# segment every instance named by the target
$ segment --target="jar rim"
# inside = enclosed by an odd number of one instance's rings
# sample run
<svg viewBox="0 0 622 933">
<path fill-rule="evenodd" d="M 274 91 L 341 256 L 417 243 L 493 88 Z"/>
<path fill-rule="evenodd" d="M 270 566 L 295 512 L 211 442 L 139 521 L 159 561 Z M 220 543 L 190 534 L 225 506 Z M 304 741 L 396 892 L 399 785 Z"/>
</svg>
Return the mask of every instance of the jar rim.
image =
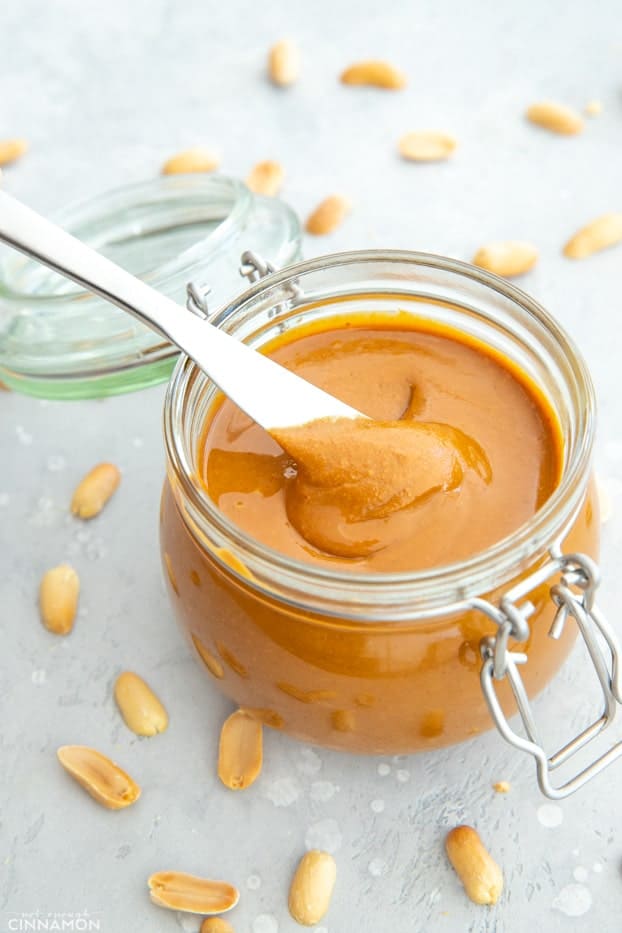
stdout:
<svg viewBox="0 0 622 933">
<path fill-rule="evenodd" d="M 578 395 L 574 408 L 579 420 L 576 445 L 554 492 L 528 521 L 498 542 L 463 560 L 422 570 L 360 574 L 306 563 L 278 552 L 244 532 L 224 516 L 195 479 L 177 430 L 176 419 L 183 417 L 183 398 L 197 375 L 209 382 L 191 361 L 182 356 L 169 383 L 164 406 L 164 429 L 167 458 L 175 480 L 186 498 L 185 515 L 198 515 L 235 542 L 235 552 L 257 580 L 270 580 L 270 574 L 278 571 L 280 581 L 294 590 L 304 580 L 304 590 L 328 598 L 365 601 L 361 589 L 374 587 L 374 606 L 395 608 L 398 601 L 408 605 L 408 611 L 391 617 L 412 619 L 418 607 L 426 617 L 464 608 L 472 598 L 489 592 L 527 567 L 534 557 L 558 543 L 583 501 L 594 441 L 596 404 L 593 386 L 587 366 L 573 341 L 556 320 L 536 300 L 507 280 L 459 260 L 422 252 L 398 250 L 362 250 L 330 254 L 299 262 L 260 280 L 215 315 L 210 322 L 218 327 L 264 292 L 291 283 L 304 274 L 367 263 L 398 263 L 449 272 L 503 296 L 522 314 L 535 320 L 555 342 L 575 381 Z M 258 581 L 244 579 L 246 586 Z"/>
</svg>

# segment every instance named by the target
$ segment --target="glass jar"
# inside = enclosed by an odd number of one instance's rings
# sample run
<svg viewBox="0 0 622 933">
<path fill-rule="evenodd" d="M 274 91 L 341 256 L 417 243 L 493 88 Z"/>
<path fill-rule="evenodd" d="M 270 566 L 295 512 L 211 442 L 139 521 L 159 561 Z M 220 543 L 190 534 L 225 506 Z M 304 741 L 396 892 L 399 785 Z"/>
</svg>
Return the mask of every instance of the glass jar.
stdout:
<svg viewBox="0 0 622 933">
<path fill-rule="evenodd" d="M 359 752 L 401 753 L 453 744 L 492 727 L 490 712 L 507 739 L 514 741 L 505 717 L 517 699 L 532 734 L 528 700 L 548 683 L 566 658 L 577 632 L 569 622 L 591 609 L 594 564 L 599 544 L 599 515 L 590 469 L 596 417 L 591 379 L 578 352 L 562 329 L 536 302 L 508 282 L 458 261 L 418 253 L 372 251 L 340 254 L 304 262 L 260 281 L 213 317 L 212 323 L 256 348 L 295 327 L 350 313 L 386 313 L 413 314 L 413 326 L 432 319 L 493 347 L 525 372 L 551 403 L 565 438 L 563 474 L 558 488 L 530 521 L 504 540 L 462 562 L 418 572 L 357 575 L 302 563 L 273 551 L 244 533 L 220 512 L 198 481 L 198 441 L 218 389 L 187 359 L 180 360 L 169 386 L 164 412 L 167 473 L 161 508 L 161 544 L 165 571 L 176 616 L 202 666 L 217 688 L 270 726 L 316 744 Z M 553 797 L 565 792 L 551 787 L 546 767 L 542 788 Z"/>
<path fill-rule="evenodd" d="M 255 195 L 240 181 L 224 176 L 194 174 L 162 177 L 143 183 L 129 185 L 65 209 L 56 218 L 60 225 L 169 297 L 183 304 L 186 300 L 186 285 L 191 279 L 202 289 L 209 285 L 209 304 L 221 305 L 239 290 L 239 253 L 253 245 L 277 269 L 300 258 L 301 231 L 297 216 L 283 201 Z M 0 252 L 0 379 L 17 391 L 50 398 L 80 398 L 110 395 L 142 388 L 169 378 L 179 351 L 134 318 L 45 267 L 8 249 Z"/>
</svg>

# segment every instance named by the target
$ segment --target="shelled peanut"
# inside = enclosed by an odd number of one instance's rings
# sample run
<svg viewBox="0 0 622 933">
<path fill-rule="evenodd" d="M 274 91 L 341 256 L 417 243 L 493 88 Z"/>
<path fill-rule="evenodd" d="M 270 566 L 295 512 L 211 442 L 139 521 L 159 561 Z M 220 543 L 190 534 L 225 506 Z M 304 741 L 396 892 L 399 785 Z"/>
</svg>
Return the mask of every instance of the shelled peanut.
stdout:
<svg viewBox="0 0 622 933">
<path fill-rule="evenodd" d="M 496 903 L 503 889 L 503 875 L 501 869 L 485 848 L 476 830 L 469 826 L 463 825 L 452 829 L 447 836 L 445 844 L 448 857 L 463 885 L 468 896 L 474 903 L 482 905 L 492 905 Z"/>
<path fill-rule="evenodd" d="M 117 705 L 128 728 L 138 735 L 143 736 L 152 736 L 165 731 L 168 726 L 168 715 L 160 700 L 142 678 L 133 672 L 125 671 L 119 675 L 115 683 L 114 694 Z"/>
<path fill-rule="evenodd" d="M 71 503 L 71 510 L 74 515 L 83 519 L 89 519 L 98 515 L 116 490 L 120 482 L 121 476 L 119 469 L 113 463 L 100 463 L 86 474 L 74 491 Z"/>
<path fill-rule="evenodd" d="M 227 882 L 208 879 L 177 871 L 161 871 L 151 875 L 148 880 L 148 885 L 152 902 L 158 906 L 176 911 L 204 915 L 225 913 L 234 907 L 239 901 L 239 890 Z"/>
<path fill-rule="evenodd" d="M 317 924 L 327 913 L 330 903 L 336 879 L 336 864 L 334 858 L 329 853 L 318 850 L 310 850 L 301 859 L 291 882 L 288 903 L 290 914 L 300 924 L 310 926 Z"/>
<path fill-rule="evenodd" d="M 95 800 L 106 808 L 116 810 L 130 806 L 140 797 L 141 789 L 137 783 L 111 759 L 94 749 L 86 746 L 71 745 L 59 748 L 57 754 L 60 764 Z"/>
<path fill-rule="evenodd" d="M 73 627 L 77 611 L 80 583 L 78 575 L 72 566 L 66 564 L 62 564 L 47 571 L 41 579 L 39 590 L 39 602 L 41 619 L 45 627 L 54 634 L 65 635 L 69 633 Z"/>
</svg>

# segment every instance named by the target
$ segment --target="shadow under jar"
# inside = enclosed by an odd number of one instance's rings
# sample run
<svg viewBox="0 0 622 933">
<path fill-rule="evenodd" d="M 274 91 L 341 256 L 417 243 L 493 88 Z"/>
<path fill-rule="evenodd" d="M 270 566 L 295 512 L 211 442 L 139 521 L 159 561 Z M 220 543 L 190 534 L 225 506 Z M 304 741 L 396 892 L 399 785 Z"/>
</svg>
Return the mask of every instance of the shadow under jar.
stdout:
<svg viewBox="0 0 622 933">
<path fill-rule="evenodd" d="M 590 470 L 595 421 L 594 396 L 585 365 L 567 336 L 538 304 L 507 282 L 465 264 L 426 254 L 372 251 L 340 254 L 303 262 L 261 281 L 217 314 L 212 323 L 256 348 L 309 326 L 329 329 L 331 320 L 374 314 L 387 321 L 412 316 L 412 328 L 440 327 L 463 334 L 471 343 L 490 347 L 541 392 L 558 422 L 563 445 L 561 479 L 551 495 L 528 522 L 485 550 L 456 563 L 415 572 L 359 574 L 295 560 L 272 550 L 234 525 L 213 503 L 201 478 L 201 441 L 220 393 L 188 359 L 181 359 L 171 381 L 165 406 L 167 473 L 161 508 L 161 542 L 165 571 L 176 616 L 202 666 L 219 690 L 268 724 L 297 738 L 339 749 L 380 754 L 411 752 L 456 743 L 490 728 L 492 721 L 481 683 L 482 654 L 490 678 L 507 672 L 495 669 L 494 637 L 527 658 L 520 671 L 527 695 L 532 697 L 550 681 L 566 657 L 576 636 L 576 625 L 561 625 L 549 636 L 559 605 L 551 597 L 551 587 L 565 579 L 562 555 L 579 553 L 595 560 L 599 541 L 598 507 Z M 499 615 L 498 606 L 507 592 L 518 594 L 529 625 L 511 628 L 512 608 Z M 509 716 L 516 707 L 507 677 L 497 677 L 494 690 L 501 710 Z M 499 433 L 512 431 L 512 424 L 499 424 Z"/>
</svg>

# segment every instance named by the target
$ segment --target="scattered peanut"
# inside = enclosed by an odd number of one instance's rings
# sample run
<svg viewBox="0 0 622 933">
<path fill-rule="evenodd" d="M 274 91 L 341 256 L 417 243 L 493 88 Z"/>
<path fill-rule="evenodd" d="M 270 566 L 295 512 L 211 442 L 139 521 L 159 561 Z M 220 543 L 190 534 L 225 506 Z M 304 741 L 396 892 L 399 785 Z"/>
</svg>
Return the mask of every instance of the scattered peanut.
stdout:
<svg viewBox="0 0 622 933">
<path fill-rule="evenodd" d="M 48 630 L 56 634 L 63 635 L 67 634 L 72 630 L 77 610 L 80 585 L 79 578 L 75 570 L 69 564 L 63 564 L 47 571 L 41 581 L 39 591 L 39 603 L 42 622 Z"/>
<path fill-rule="evenodd" d="M 279 192 L 282 186 L 284 178 L 284 172 L 282 166 L 276 161 L 267 160 L 257 163 L 253 168 L 246 179 L 246 183 L 250 190 L 257 194 L 268 196 L 276 196 Z"/>
<path fill-rule="evenodd" d="M 508 278 L 524 274 L 534 266 L 538 258 L 538 252 L 535 246 L 529 243 L 520 241 L 505 241 L 487 244 L 478 250 L 473 259 L 473 264 L 501 276 Z"/>
<path fill-rule="evenodd" d="M 111 463 L 100 463 L 91 470 L 81 481 L 74 492 L 71 503 L 71 510 L 74 515 L 84 519 L 89 519 L 98 515 L 117 488 L 120 482 L 121 476 L 119 469 Z"/>
<path fill-rule="evenodd" d="M 316 924 L 324 917 L 329 907 L 336 879 L 336 864 L 334 859 L 330 854 L 317 850 L 310 850 L 301 858 L 291 883 L 288 903 L 290 914 L 298 923 L 308 926 Z"/>
<path fill-rule="evenodd" d="M 449 158 L 456 148 L 458 142 L 451 136 L 442 132 L 429 130 L 431 131 L 416 131 L 408 133 L 401 138 L 399 144 L 399 151 L 403 158 L 414 161 L 440 161 Z"/>
<path fill-rule="evenodd" d="M 389 63 L 382 61 L 371 60 L 355 63 L 344 70 L 341 75 L 341 82 L 348 85 L 362 85 L 394 90 L 404 88 L 407 82 L 405 75 Z"/>
<path fill-rule="evenodd" d="M 227 921 L 220 917 L 208 917 L 204 919 L 200 929 L 200 933 L 235 933 L 234 929 Z"/>
<path fill-rule="evenodd" d="M 503 888 L 503 876 L 500 868 L 485 848 L 476 830 L 469 826 L 463 825 L 452 829 L 447 836 L 445 844 L 448 857 L 459 877 L 469 898 L 475 903 L 485 905 L 496 904 Z"/>
<path fill-rule="evenodd" d="M 268 73 L 272 82 L 278 86 L 285 87 L 294 83 L 299 78 L 301 63 L 299 47 L 291 39 L 283 39 L 274 44 L 269 52 L 268 61 Z"/>
<path fill-rule="evenodd" d="M 305 228 L 307 232 L 313 235 L 325 235 L 333 231 L 340 226 L 351 209 L 351 204 L 347 199 L 339 195 L 334 195 L 328 197 L 320 203 L 307 219 Z"/>
<path fill-rule="evenodd" d="M 131 805 L 139 798 L 141 790 L 134 780 L 111 760 L 96 750 L 85 746 L 64 746 L 58 749 L 57 756 L 62 766 L 96 801 L 109 809 L 121 809 Z"/>
<path fill-rule="evenodd" d="M 116 702 L 128 728 L 138 735 L 143 736 L 152 736 L 165 731 L 168 725 L 168 716 L 164 707 L 158 698 L 141 677 L 132 672 L 127 671 L 120 674 L 115 684 L 114 693 Z"/>
<path fill-rule="evenodd" d="M 526 112 L 527 119 L 533 123 L 552 132 L 563 135 L 575 135 L 583 131 L 584 125 L 582 117 L 575 111 L 563 105 L 550 101 L 543 101 L 531 105 Z"/>
<path fill-rule="evenodd" d="M 3 140 L 0 141 L 0 166 L 6 165 L 15 161 L 27 152 L 28 148 L 28 143 L 23 139 L 15 138 L 17 139 Z"/>
<path fill-rule="evenodd" d="M 618 244 L 622 241 L 622 213 L 609 213 L 599 217 L 578 231 L 566 244 L 563 251 L 566 257 L 574 259 L 582 259 L 611 246 Z"/>
<path fill-rule="evenodd" d="M 504 794 L 508 793 L 511 789 L 511 783 L 505 781 L 494 782 L 493 787 L 494 791 L 498 793 Z"/>
<path fill-rule="evenodd" d="M 603 106 L 602 101 L 596 99 L 588 102 L 584 109 L 585 114 L 592 117 L 597 116 L 601 114 L 603 110 Z"/>
<path fill-rule="evenodd" d="M 151 900 L 156 905 L 178 911 L 205 915 L 225 913 L 236 905 L 239 899 L 239 891 L 232 885 L 222 881 L 215 881 L 180 872 L 162 871 L 151 875 L 148 880 Z"/>
<path fill-rule="evenodd" d="M 233 790 L 239 790 L 251 786 L 262 771 L 263 737 L 262 722 L 242 710 L 238 710 L 226 719 L 221 731 L 219 747 L 218 773 L 223 784 Z"/>
<path fill-rule="evenodd" d="M 166 161 L 162 169 L 162 174 L 208 173 L 216 170 L 220 164 L 220 159 L 219 155 L 207 147 L 197 146 L 178 153 Z"/>
</svg>

